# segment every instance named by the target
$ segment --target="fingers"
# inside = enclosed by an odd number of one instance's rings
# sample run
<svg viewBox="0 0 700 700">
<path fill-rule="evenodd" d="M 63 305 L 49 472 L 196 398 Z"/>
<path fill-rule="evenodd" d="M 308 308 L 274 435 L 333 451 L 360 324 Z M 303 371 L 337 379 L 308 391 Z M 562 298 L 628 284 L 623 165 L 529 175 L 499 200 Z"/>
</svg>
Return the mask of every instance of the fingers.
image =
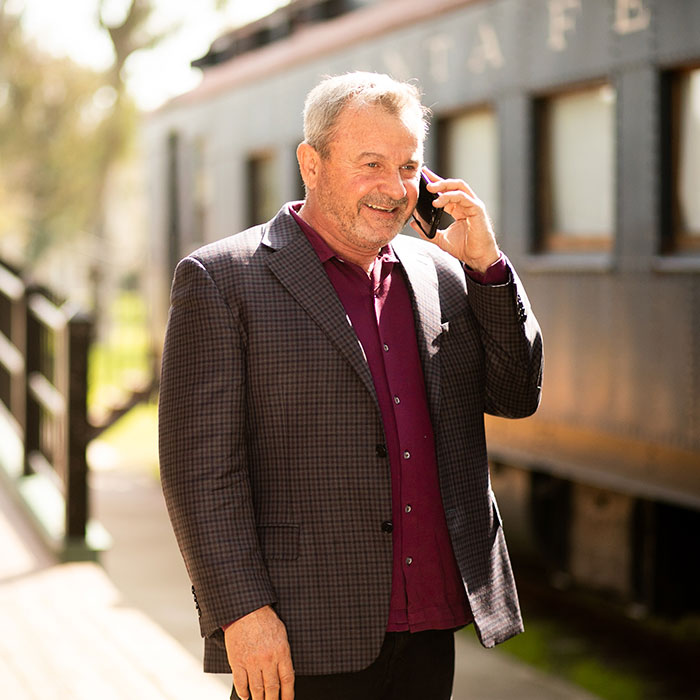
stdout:
<svg viewBox="0 0 700 700">
<path fill-rule="evenodd" d="M 455 220 L 447 228 L 438 230 L 437 235 L 431 241 L 443 250 L 475 269 L 487 268 L 487 261 L 493 262 L 500 254 L 491 222 L 484 203 L 464 180 L 456 179 L 443 179 L 427 167 L 423 167 L 422 172 L 428 180 L 427 190 L 438 195 L 432 205 L 445 211 Z M 426 239 L 419 227 L 411 222 L 412 228 L 420 234 L 422 238 Z"/>
<path fill-rule="evenodd" d="M 280 700 L 293 700 L 294 694 L 295 673 L 291 657 L 291 653 L 288 649 L 287 655 L 282 659 L 278 665 L 278 671 L 281 688 Z"/>
<path fill-rule="evenodd" d="M 433 202 L 437 206 L 444 206 L 450 203 L 468 203 L 472 205 L 479 206 L 482 204 L 480 199 L 465 181 L 452 179 L 450 180 L 442 180 L 429 183 L 427 186 L 429 190 L 438 194 L 438 198 Z M 438 204 L 438 202 L 444 202 L 444 204 Z"/>
<path fill-rule="evenodd" d="M 236 693 L 241 700 L 294 700 L 294 685 L 295 675 L 290 659 L 277 666 L 266 667 L 261 671 L 248 673 L 243 667 L 237 667 L 233 672 L 233 682 Z"/>
<path fill-rule="evenodd" d="M 247 673 L 243 670 L 243 676 L 238 678 L 234 672 L 234 686 L 236 693 L 241 700 L 278 700 L 280 686 L 276 672 L 273 677 L 266 675 L 261 671 Z"/>
<path fill-rule="evenodd" d="M 435 201 L 436 206 L 440 206 L 457 221 L 464 220 L 469 220 L 487 217 L 484 203 L 478 198 L 463 191 L 450 191 L 441 193 Z"/>
<path fill-rule="evenodd" d="M 236 694 L 240 700 L 249 700 L 248 679 L 248 675 L 244 667 L 237 666 L 232 669 L 233 684 Z"/>
<path fill-rule="evenodd" d="M 278 669 L 281 686 L 280 700 L 294 700 L 294 689 L 295 675 L 290 658 L 288 662 L 286 661 L 279 665 Z"/>
<path fill-rule="evenodd" d="M 227 654 L 232 671 L 235 690 L 241 700 L 280 700 L 280 693 L 283 700 L 292 700 L 294 695 L 294 674 L 290 649 L 284 624 L 269 605 L 252 612 L 227 626 L 224 633 Z"/>
<path fill-rule="evenodd" d="M 415 221 L 411 220 L 408 225 L 425 240 L 428 240 L 423 232 L 421 228 Z"/>
<path fill-rule="evenodd" d="M 251 686 L 253 696 L 253 700 L 258 700 L 256 693 L 260 693 L 260 700 L 279 700 L 281 687 L 279 668 L 277 664 L 273 664 L 263 668 L 259 683 L 254 690 Z"/>
<path fill-rule="evenodd" d="M 446 179 L 441 177 L 435 173 L 426 166 L 423 166 L 422 171 L 428 179 L 427 188 L 433 192 L 437 192 L 442 189 L 461 190 L 466 191 L 471 197 L 476 197 L 475 193 L 465 181 L 457 178 Z"/>
<path fill-rule="evenodd" d="M 268 699 L 266 692 L 266 684 L 262 670 L 248 674 L 248 686 L 252 700 L 271 700 L 269 699 L 277 700 L 277 695 L 270 695 Z"/>
<path fill-rule="evenodd" d="M 441 178 L 427 167 L 423 167 L 423 171 L 430 181 L 427 185 L 427 189 L 432 192 L 438 194 L 437 199 L 433 201 L 433 206 L 440 208 L 447 208 L 448 213 L 454 216 L 453 210 L 461 206 L 471 211 L 468 213 L 476 213 L 472 208 L 481 209 L 485 208 L 482 202 L 474 191 L 464 180 L 458 179 L 445 179 Z"/>
<path fill-rule="evenodd" d="M 422 174 L 423 172 L 431 183 L 437 182 L 441 180 L 440 176 L 435 173 L 426 166 L 424 165 L 422 169 Z"/>
</svg>

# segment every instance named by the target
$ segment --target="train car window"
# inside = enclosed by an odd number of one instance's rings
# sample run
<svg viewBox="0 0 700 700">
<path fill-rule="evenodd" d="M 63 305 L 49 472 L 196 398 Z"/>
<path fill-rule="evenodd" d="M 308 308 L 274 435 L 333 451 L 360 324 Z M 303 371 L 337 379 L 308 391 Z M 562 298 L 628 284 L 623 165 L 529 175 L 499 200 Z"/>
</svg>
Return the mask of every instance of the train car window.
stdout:
<svg viewBox="0 0 700 700">
<path fill-rule="evenodd" d="M 251 226 L 263 223 L 273 217 L 277 212 L 282 200 L 279 183 L 279 164 L 275 152 L 266 152 L 253 155 L 248 159 L 247 168 L 248 210 L 248 225 Z"/>
<path fill-rule="evenodd" d="M 700 176 L 700 68 L 676 74 L 672 102 L 672 135 L 674 206 L 674 248 L 700 250 Z"/>
<path fill-rule="evenodd" d="M 167 137 L 166 148 L 166 159 L 167 207 L 166 219 L 167 223 L 167 258 L 168 270 L 167 285 L 169 289 L 171 275 L 183 254 L 182 247 L 182 232 L 180 218 L 180 135 L 176 132 L 170 132 Z"/>
<path fill-rule="evenodd" d="M 441 145 L 440 174 L 446 177 L 457 177 L 466 180 L 485 204 L 497 231 L 500 217 L 499 204 L 499 150 L 497 120 L 494 111 L 488 108 L 474 110 L 443 120 L 440 125 L 440 141 Z"/>
<path fill-rule="evenodd" d="M 590 88 L 554 95 L 541 100 L 538 106 L 539 162 L 538 184 L 539 188 L 540 248 L 544 251 L 605 251 L 611 249 L 615 219 L 615 91 L 610 85 L 599 85 Z"/>
<path fill-rule="evenodd" d="M 200 137 L 195 140 L 193 151 L 193 239 L 190 247 L 197 248 L 208 240 L 207 233 L 208 220 L 212 196 L 212 190 L 211 175 L 206 161 L 207 149 L 207 143 L 206 138 Z"/>
</svg>

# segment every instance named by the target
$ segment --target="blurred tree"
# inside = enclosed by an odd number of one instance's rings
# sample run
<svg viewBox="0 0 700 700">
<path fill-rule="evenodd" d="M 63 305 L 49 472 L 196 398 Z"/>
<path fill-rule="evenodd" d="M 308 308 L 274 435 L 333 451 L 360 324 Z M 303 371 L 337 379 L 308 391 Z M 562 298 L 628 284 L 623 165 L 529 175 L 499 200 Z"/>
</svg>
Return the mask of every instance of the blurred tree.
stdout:
<svg viewBox="0 0 700 700">
<path fill-rule="evenodd" d="M 137 111 L 126 89 L 124 78 L 124 65 L 135 52 L 153 47 L 177 27 L 156 34 L 148 22 L 159 0 L 123 0 L 123 12 L 117 21 L 112 20 L 115 4 L 109 0 L 96 0 L 96 27 L 101 27 L 110 38 L 114 53 L 113 64 L 102 73 L 80 66 L 68 59 L 50 56 L 22 35 L 21 16 L 7 9 L 8 0 L 0 0 L 0 244 L 12 236 L 22 250 L 21 256 L 30 266 L 41 260 L 56 243 L 91 238 L 100 241 L 103 235 L 103 201 L 110 170 L 132 143 L 137 121 Z M 214 8 L 222 10 L 236 0 L 213 0 Z"/>
<path fill-rule="evenodd" d="M 94 231 L 99 222 L 102 190 L 110 164 L 125 148 L 135 120 L 135 109 L 129 100 L 104 75 L 77 65 L 68 59 L 49 56 L 23 37 L 19 17 L 5 11 L 5 0 L 0 0 L 0 151 L 0 212 L 0 235 L 11 233 L 20 238 L 27 263 L 34 263 L 48 250 L 54 241 L 65 241 Z"/>
<path fill-rule="evenodd" d="M 153 8 L 153 0 L 129 0 L 123 20 L 116 24 L 108 24 L 103 18 L 104 0 L 100 0 L 96 22 L 107 31 L 114 48 L 114 63 L 104 74 L 79 66 L 68 59 L 49 56 L 23 37 L 20 16 L 6 11 L 6 0 L 0 0 L 0 237 L 12 234 L 23 242 L 23 258 L 32 265 L 55 243 L 86 235 L 101 237 L 103 194 L 110 168 L 129 146 L 136 124 L 136 110 L 124 87 L 123 66 L 133 52 L 154 46 L 163 37 L 148 31 L 147 24 Z"/>
</svg>

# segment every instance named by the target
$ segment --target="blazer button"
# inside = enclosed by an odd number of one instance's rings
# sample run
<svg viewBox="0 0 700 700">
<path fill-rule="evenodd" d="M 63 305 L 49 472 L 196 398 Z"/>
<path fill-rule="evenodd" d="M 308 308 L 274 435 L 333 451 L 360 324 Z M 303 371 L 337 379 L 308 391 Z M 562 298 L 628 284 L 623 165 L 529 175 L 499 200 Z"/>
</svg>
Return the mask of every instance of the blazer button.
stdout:
<svg viewBox="0 0 700 700">
<path fill-rule="evenodd" d="M 382 522 L 381 527 L 382 532 L 387 533 L 387 534 L 392 533 L 393 529 L 393 525 L 392 521 L 386 521 Z"/>
<path fill-rule="evenodd" d="M 384 458 L 388 457 L 387 456 L 387 448 L 382 444 L 378 444 L 376 447 L 376 453 L 377 457 Z"/>
</svg>

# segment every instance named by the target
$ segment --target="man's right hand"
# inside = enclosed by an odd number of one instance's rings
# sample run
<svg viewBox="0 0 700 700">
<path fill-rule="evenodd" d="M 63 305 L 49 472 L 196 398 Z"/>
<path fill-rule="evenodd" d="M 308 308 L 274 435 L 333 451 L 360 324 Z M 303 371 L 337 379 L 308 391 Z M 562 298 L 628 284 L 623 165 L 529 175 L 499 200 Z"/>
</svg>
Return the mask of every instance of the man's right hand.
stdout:
<svg viewBox="0 0 700 700">
<path fill-rule="evenodd" d="M 265 606 L 246 615 L 227 627 L 225 631 L 225 643 L 229 663 L 232 670 L 234 687 L 241 700 L 294 700 L 294 673 L 289 645 L 285 626 L 270 606 Z"/>
</svg>

